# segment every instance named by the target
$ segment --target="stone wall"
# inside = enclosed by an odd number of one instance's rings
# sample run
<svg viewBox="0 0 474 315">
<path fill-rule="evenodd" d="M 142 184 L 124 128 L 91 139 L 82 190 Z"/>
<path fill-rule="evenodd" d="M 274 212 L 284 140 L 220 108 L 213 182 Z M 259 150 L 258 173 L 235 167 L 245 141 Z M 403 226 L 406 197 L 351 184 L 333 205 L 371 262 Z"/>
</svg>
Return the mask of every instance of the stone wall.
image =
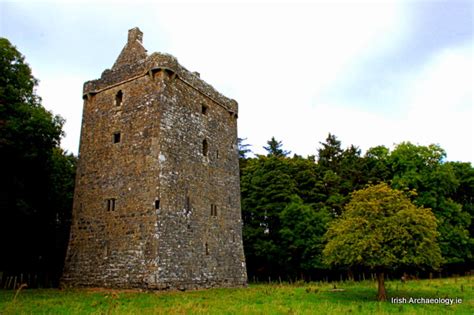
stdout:
<svg viewBox="0 0 474 315">
<path fill-rule="evenodd" d="M 141 32 L 134 28 L 129 35 L 129 41 L 112 69 L 104 71 L 100 79 L 84 83 L 84 107 L 79 160 L 70 240 L 62 282 L 64 286 L 134 287 L 160 289 L 175 288 L 179 289 L 221 286 L 241 286 L 246 284 L 246 273 L 242 242 L 239 179 L 237 148 L 237 103 L 223 96 L 193 73 L 180 66 L 175 58 L 169 55 L 155 53 L 149 56 L 136 46 L 141 43 Z M 130 40 L 140 42 L 131 44 Z"/>
</svg>

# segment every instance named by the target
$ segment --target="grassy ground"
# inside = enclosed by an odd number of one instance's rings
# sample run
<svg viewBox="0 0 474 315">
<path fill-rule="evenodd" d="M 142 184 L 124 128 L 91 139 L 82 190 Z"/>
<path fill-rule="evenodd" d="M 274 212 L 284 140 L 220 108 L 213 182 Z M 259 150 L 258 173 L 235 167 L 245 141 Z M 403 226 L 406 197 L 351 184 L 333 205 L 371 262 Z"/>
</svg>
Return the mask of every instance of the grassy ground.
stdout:
<svg viewBox="0 0 474 315">
<path fill-rule="evenodd" d="M 148 292 L 96 289 L 72 290 L 40 289 L 22 290 L 15 296 L 15 291 L 0 290 L 0 314 L 431 314 L 474 314 L 474 276 L 458 278 L 410 281 L 404 284 L 398 281 L 387 281 L 389 302 L 376 302 L 376 284 L 368 281 L 360 282 L 319 283 L 277 284 L 258 284 L 239 289 L 217 289 L 182 292 Z M 408 298 L 443 298 L 462 299 L 462 303 L 450 305 L 440 304 L 396 304 L 390 302 L 390 297 Z"/>
</svg>

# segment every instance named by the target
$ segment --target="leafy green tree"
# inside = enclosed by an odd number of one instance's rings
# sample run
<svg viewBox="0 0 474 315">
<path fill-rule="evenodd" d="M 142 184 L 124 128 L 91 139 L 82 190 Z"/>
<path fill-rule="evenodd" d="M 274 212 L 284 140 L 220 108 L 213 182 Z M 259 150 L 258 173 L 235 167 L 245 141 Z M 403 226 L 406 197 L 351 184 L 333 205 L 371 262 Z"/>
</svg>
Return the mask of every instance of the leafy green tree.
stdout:
<svg viewBox="0 0 474 315">
<path fill-rule="evenodd" d="M 384 183 L 353 192 L 350 201 L 346 206 L 342 216 L 331 222 L 326 237 L 328 241 L 323 251 L 326 263 L 337 266 L 364 266 L 372 268 L 377 273 L 378 291 L 378 300 L 382 301 L 387 299 L 384 281 L 384 271 L 401 266 L 426 266 L 436 268 L 442 263 L 441 252 L 437 242 L 438 233 L 436 219 L 430 209 L 415 206 L 401 191 L 394 190 Z"/>
<path fill-rule="evenodd" d="M 259 156 L 258 158 L 248 160 L 246 168 L 242 170 L 241 186 L 242 202 L 242 212 L 244 224 L 243 229 L 243 237 L 249 275 L 254 275 L 258 269 L 260 274 L 282 274 L 282 260 L 284 256 L 284 251 L 281 246 L 281 240 L 279 232 L 281 228 L 281 223 L 279 215 L 291 200 L 291 198 L 296 192 L 295 184 L 288 172 L 288 167 L 286 160 L 273 156 Z"/>
<path fill-rule="evenodd" d="M 404 142 L 397 145 L 389 157 L 389 165 L 393 174 L 392 187 L 402 190 L 416 190 L 417 196 L 413 198 L 415 204 L 430 208 L 438 219 L 439 243 L 443 256 L 448 264 L 463 263 L 473 259 L 474 243 L 469 233 L 473 215 L 469 211 L 469 205 L 466 203 L 466 207 L 461 203 L 455 201 L 461 182 L 462 175 L 456 173 L 452 163 L 445 163 L 446 152 L 439 145 L 420 146 Z M 459 198 L 461 202 L 466 202 L 465 198 Z"/>
<path fill-rule="evenodd" d="M 283 247 L 286 253 L 286 260 L 287 272 L 293 274 L 293 276 L 300 274 L 308 273 L 316 268 L 321 269 L 325 267 L 322 262 L 323 236 L 327 229 L 326 225 L 330 222 L 331 218 L 330 214 L 325 208 L 317 209 L 309 205 L 304 203 L 302 199 L 296 195 L 291 197 L 291 201 L 280 214 L 280 218 L 282 225 L 280 232 Z"/>
<path fill-rule="evenodd" d="M 370 183 L 375 184 L 382 182 L 387 182 L 392 179 L 392 174 L 390 170 L 389 162 L 390 150 L 384 146 L 377 146 L 368 149 L 365 154 L 363 158 L 362 165 L 366 183 Z"/>
<path fill-rule="evenodd" d="M 73 158 L 64 154 L 59 148 L 60 139 L 63 134 L 62 127 L 64 122 L 62 118 L 54 115 L 41 106 L 41 100 L 35 93 L 34 89 L 38 81 L 31 75 L 31 70 L 20 52 L 5 38 L 0 38 L 0 111 L 0 155 L 2 159 L 0 170 L 2 177 L 0 184 L 0 220 L 3 224 L 0 230 L 0 247 L 3 253 L 0 263 L 0 269 L 12 271 L 29 270 L 43 271 L 57 268 L 53 272 L 60 273 L 59 267 L 62 263 L 63 257 L 55 258 L 55 246 L 58 240 L 54 231 L 60 216 L 70 212 L 74 179 L 75 165 L 69 163 Z"/>
<path fill-rule="evenodd" d="M 449 164 L 459 182 L 459 185 L 457 189 L 452 195 L 452 199 L 457 203 L 462 205 L 462 211 L 468 213 L 470 218 L 470 225 L 468 229 L 469 231 L 471 243 L 474 238 L 474 169 L 470 163 L 456 162 L 449 162 Z M 471 256 L 469 261 L 474 262 L 474 257 Z M 474 251 L 473 247 L 470 252 Z"/>
<path fill-rule="evenodd" d="M 268 146 L 264 146 L 264 149 L 268 152 L 267 156 L 281 157 L 285 157 L 289 155 L 291 152 L 282 149 L 283 145 L 281 141 L 277 141 L 273 136 L 267 143 Z"/>
</svg>

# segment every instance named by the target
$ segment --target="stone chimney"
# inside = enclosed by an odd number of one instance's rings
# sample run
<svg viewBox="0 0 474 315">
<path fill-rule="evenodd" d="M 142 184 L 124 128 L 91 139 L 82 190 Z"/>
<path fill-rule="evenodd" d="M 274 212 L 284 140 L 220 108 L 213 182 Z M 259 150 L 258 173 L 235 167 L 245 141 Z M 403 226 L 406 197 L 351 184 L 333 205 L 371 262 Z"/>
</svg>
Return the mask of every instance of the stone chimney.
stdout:
<svg viewBox="0 0 474 315">
<path fill-rule="evenodd" d="M 137 41 L 140 43 L 144 42 L 143 41 L 143 32 L 137 27 L 134 28 L 129 30 L 128 33 L 128 44 L 130 44 L 132 42 Z"/>
<path fill-rule="evenodd" d="M 122 50 L 119 56 L 113 66 L 112 70 L 118 69 L 124 65 L 128 65 L 133 64 L 148 57 L 146 49 L 142 45 L 143 38 L 143 34 L 139 28 L 135 27 L 128 31 L 128 40 L 125 46 Z"/>
</svg>

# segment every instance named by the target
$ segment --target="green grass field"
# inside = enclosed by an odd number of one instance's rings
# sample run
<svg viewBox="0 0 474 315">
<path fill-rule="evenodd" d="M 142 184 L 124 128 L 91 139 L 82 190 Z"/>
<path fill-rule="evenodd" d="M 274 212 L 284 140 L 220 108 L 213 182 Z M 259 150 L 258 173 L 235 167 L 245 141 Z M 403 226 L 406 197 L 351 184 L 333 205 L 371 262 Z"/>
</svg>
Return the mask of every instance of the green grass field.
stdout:
<svg viewBox="0 0 474 315">
<path fill-rule="evenodd" d="M 320 282 L 289 284 L 253 284 L 247 288 L 233 289 L 216 289 L 181 292 L 144 292 L 127 290 L 85 289 L 78 290 L 34 289 L 20 291 L 15 298 L 15 291 L 0 290 L 0 314 L 470 314 L 474 314 L 474 276 L 457 278 L 424 280 L 414 280 L 404 283 L 397 281 L 387 281 L 389 302 L 376 302 L 376 284 L 370 281 L 358 282 L 349 281 L 336 283 L 326 283 Z M 449 305 L 441 304 L 395 304 L 390 302 L 390 297 L 408 298 L 441 298 L 462 299 L 461 303 Z"/>
</svg>

